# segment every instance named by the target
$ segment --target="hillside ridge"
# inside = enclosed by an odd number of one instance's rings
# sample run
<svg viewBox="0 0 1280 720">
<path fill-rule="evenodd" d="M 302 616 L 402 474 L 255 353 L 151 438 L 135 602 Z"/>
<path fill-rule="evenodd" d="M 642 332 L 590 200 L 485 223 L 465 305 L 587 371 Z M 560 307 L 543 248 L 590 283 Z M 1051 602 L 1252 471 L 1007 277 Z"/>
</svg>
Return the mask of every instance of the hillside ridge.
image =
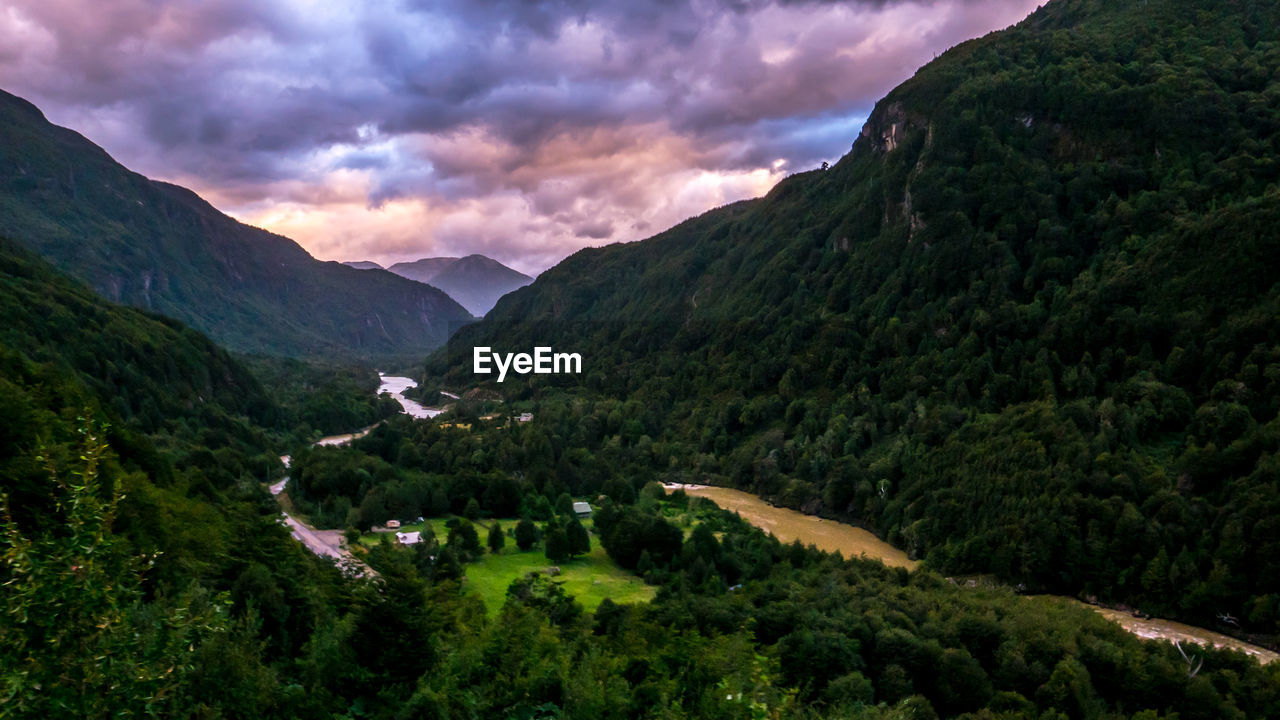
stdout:
<svg viewBox="0 0 1280 720">
<path fill-rule="evenodd" d="M 579 395 L 616 408 L 615 442 L 652 448 L 637 477 L 730 485 L 754 491 L 779 504 L 864 525 L 945 573 L 987 572 L 1029 590 L 1088 595 L 1222 628 L 1220 614 L 1259 632 L 1280 635 L 1280 578 L 1272 560 L 1280 545 L 1258 519 L 1280 510 L 1275 459 L 1280 453 L 1280 294 L 1280 97 L 1273 80 L 1280 68 L 1280 9 L 1259 4 L 1170 0 L 1146 3 L 1049 2 L 1021 24 L 954 47 L 882 98 L 848 153 L 830 168 L 788 176 L 764 197 L 707 212 L 645 241 L 577 252 L 458 335 L 426 365 L 427 382 L 471 386 L 470 347 L 517 353 L 539 344 L 584 354 L 584 375 L 509 377 L 500 390 L 511 399 L 553 405 Z"/>
<path fill-rule="evenodd" d="M 442 292 L 386 274 L 361 272 L 338 263 L 319 262 L 291 239 L 235 221 L 190 190 L 170 183 L 149 180 L 114 161 L 104 150 L 73 131 L 50 124 L 31 102 L 0 92 L 0 232 L 30 248 L 111 300 L 152 310 L 185 321 L 233 350 L 281 355 L 415 355 L 440 345 L 456 325 L 469 321 L 471 315 Z"/>
</svg>

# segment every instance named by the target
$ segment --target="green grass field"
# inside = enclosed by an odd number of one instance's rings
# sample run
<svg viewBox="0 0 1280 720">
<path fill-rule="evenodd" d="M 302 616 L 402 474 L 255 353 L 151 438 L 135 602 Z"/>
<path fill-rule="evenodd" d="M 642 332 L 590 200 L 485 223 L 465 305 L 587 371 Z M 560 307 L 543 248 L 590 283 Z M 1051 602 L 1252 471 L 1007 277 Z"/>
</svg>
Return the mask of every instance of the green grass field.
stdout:
<svg viewBox="0 0 1280 720">
<path fill-rule="evenodd" d="M 591 553 L 559 565 L 562 574 L 554 578 L 573 597 L 589 611 L 594 611 L 605 597 L 619 603 L 648 602 L 656 593 L 656 588 L 644 584 L 642 580 L 616 565 L 599 545 L 598 538 L 592 537 Z M 482 558 L 466 565 L 466 587 L 480 596 L 489 612 L 496 613 L 505 602 L 507 588 L 511 582 L 533 571 L 544 571 L 553 565 L 539 547 L 522 553 L 511 542 L 500 555 L 485 554 Z"/>
<path fill-rule="evenodd" d="M 553 578 L 588 611 L 593 611 L 606 596 L 617 603 L 647 602 L 655 596 L 656 588 L 645 584 L 641 579 L 618 566 L 600 546 L 598 537 L 592 534 L 590 553 L 559 565 L 562 574 Z M 527 552 L 520 552 L 509 534 L 518 522 L 515 518 L 498 519 L 507 532 L 506 546 L 500 555 L 485 554 L 474 562 L 465 565 L 466 587 L 480 596 L 490 614 L 496 614 L 505 602 L 507 589 L 510 583 L 530 572 L 546 570 L 553 565 L 546 557 L 540 545 Z M 430 524 L 438 540 L 443 542 L 448 532 L 445 526 L 448 518 L 434 518 L 425 523 L 407 523 L 400 528 L 401 532 L 420 531 L 425 524 Z M 359 542 L 368 549 L 376 546 L 384 536 L 395 543 L 394 533 L 364 533 Z M 492 518 L 476 522 L 481 542 L 485 543 Z M 583 523 L 590 531 L 593 522 L 587 518 Z"/>
</svg>

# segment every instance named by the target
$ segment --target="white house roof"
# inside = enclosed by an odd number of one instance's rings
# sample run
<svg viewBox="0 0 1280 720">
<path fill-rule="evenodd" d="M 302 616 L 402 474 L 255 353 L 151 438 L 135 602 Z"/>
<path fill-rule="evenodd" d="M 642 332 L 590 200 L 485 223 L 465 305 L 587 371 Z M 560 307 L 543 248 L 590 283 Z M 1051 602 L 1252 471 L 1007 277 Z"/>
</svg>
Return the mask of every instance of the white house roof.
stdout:
<svg viewBox="0 0 1280 720">
<path fill-rule="evenodd" d="M 576 514 L 591 513 L 591 508 L 587 502 L 579 501 L 573 503 L 572 509 Z"/>
<path fill-rule="evenodd" d="M 398 541 L 402 544 L 410 545 L 420 543 L 420 531 L 414 531 L 412 532 L 397 532 L 396 535 Z"/>
</svg>

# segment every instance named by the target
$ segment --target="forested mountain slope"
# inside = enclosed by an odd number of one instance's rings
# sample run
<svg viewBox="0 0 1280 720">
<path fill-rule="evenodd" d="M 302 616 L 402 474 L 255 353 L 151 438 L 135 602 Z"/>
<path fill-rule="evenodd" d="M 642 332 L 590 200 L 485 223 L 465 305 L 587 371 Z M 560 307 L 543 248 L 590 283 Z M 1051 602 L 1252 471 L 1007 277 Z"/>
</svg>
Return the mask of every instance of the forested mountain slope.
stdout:
<svg viewBox="0 0 1280 720">
<path fill-rule="evenodd" d="M 339 263 L 317 261 L 292 240 L 238 222 L 221 213 L 187 189 L 143 177 L 124 168 L 78 133 L 51 124 L 29 102 L 0 91 L 0 233 L 37 251 L 56 266 L 87 283 L 106 298 L 178 318 L 233 350 L 295 356 L 416 354 L 440 345 L 456 323 L 471 319 L 467 312 L 442 292 L 383 273 L 363 273 Z"/>
<path fill-rule="evenodd" d="M 498 303 L 482 323 L 464 329 L 427 366 L 428 377 L 462 388 L 477 382 L 470 367 L 472 345 L 519 352 L 540 344 L 583 354 L 585 375 L 508 378 L 501 391 L 552 406 L 567 396 L 590 397 L 607 405 L 599 420 L 574 427 L 632 451 L 629 474 L 731 483 L 791 506 L 861 522 L 947 573 L 989 572 L 1030 589 L 1087 594 L 1211 624 L 1275 633 L 1280 614 L 1280 247 L 1280 11 L 1274 4 L 1224 0 L 1053 0 L 1014 28 L 957 46 L 880 101 L 850 152 L 832 168 L 790 176 L 764 198 L 715 210 L 644 242 L 581 251 Z"/>
<path fill-rule="evenodd" d="M 0 480 L 0 685 L 6 716 L 25 717 L 70 713 L 78 717 L 199 716 L 212 704 L 234 714 L 254 706 L 278 713 L 271 654 L 295 655 L 314 627 L 318 614 L 337 597 L 338 572 L 327 572 L 287 536 L 259 483 L 279 468 L 268 434 L 283 416 L 258 381 L 224 350 L 177 321 L 105 302 L 86 287 L 61 276 L 29 251 L 0 238 Z"/>
<path fill-rule="evenodd" d="M 79 412 L 111 419 L 121 433 L 133 432 L 182 434 L 206 427 L 276 426 L 280 414 L 256 378 L 222 349 L 202 335 L 173 320 L 143 311 L 111 305 L 75 282 L 60 275 L 32 253 L 0 237 L 0 314 L 5 320 L 0 329 L 1 392 L 4 440 L 0 444 L 0 462 L 13 462 L 37 450 L 37 443 L 62 439 L 56 429 Z"/>
<path fill-rule="evenodd" d="M 613 472 L 593 521 L 596 545 L 661 588 L 651 604 L 602 603 L 590 614 L 548 575 L 526 575 L 510 585 L 500 612 L 490 614 L 462 575 L 461 554 L 481 551 L 471 521 L 430 515 L 449 535 L 410 547 L 384 541 L 366 554 L 378 577 L 345 578 L 290 538 L 264 485 L 281 477 L 274 434 L 288 414 L 230 355 L 176 321 L 112 305 L 12 243 L 0 241 L 0 616 L 0 714 L 7 717 L 326 718 L 340 717 L 715 718 L 782 717 L 870 720 L 946 717 L 1268 718 L 1280 708 L 1280 670 L 1226 650 L 1192 649 L 1192 663 L 1168 644 L 1143 642 L 1086 609 L 1014 596 L 1006 590 L 957 588 L 930 571 L 913 572 L 781 544 L 730 513 L 643 482 L 629 467 L 654 444 L 609 441 L 596 449 L 604 470 L 578 479 L 590 484 Z M 557 493 L 570 435 L 557 427 L 611 428 L 617 416 L 577 405 L 559 421 L 540 412 L 536 422 L 478 432 L 396 417 L 354 445 L 296 453 L 299 473 L 332 478 L 337 492 L 389 492 L 386 501 L 421 501 L 412 488 L 437 486 L 447 511 L 460 502 L 489 517 L 503 502 L 554 513 L 547 492 Z M 311 384 L 310 373 L 292 362 L 254 360 L 266 382 Z"/>
</svg>

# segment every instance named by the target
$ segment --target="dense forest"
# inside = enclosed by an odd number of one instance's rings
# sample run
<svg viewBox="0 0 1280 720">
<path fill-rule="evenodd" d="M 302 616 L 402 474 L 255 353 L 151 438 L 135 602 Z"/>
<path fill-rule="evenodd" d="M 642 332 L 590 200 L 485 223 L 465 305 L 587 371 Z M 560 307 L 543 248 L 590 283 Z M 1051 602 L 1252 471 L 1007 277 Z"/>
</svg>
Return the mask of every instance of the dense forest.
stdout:
<svg viewBox="0 0 1280 720">
<path fill-rule="evenodd" d="M 1280 611 L 1278 459 L 1280 382 L 1275 236 L 1280 8 L 1245 0 L 1051 1 L 1018 27 L 952 49 L 880 103 L 849 155 L 831 168 L 789 178 L 765 198 L 716 210 L 646 242 L 581 252 L 510 296 L 426 365 L 424 388 L 472 389 L 471 344 L 527 352 L 535 343 L 584 354 L 584 376 L 511 378 L 494 392 L 469 392 L 438 422 L 395 415 L 370 368 L 232 355 L 180 321 L 110 303 L 16 243 L 0 239 L 0 661 L 0 718 L 726 718 L 1183 720 L 1280 717 L 1280 662 L 1264 666 L 1240 653 L 1140 640 L 1087 609 L 998 587 L 964 588 L 944 575 L 986 571 L 1027 590 L 1092 595 L 1235 630 L 1276 634 Z M 718 482 L 748 488 L 783 504 L 863 523 L 927 561 L 913 572 L 780 542 L 712 504 L 662 489 L 661 481 Z M 283 478 L 283 453 L 293 455 L 284 503 L 319 527 L 341 529 L 372 572 L 348 574 L 290 538 L 267 486 Z M 583 603 L 559 578 L 591 554 L 653 595 L 653 601 Z M 484 605 L 475 571 L 492 558 L 528 558 L 541 568 L 510 583 L 498 608 Z M 361 542 L 371 527 L 422 516 L 422 543 Z M 320 434 L 378 425 L 348 447 L 310 447 Z M 586 499 L 595 511 L 582 519 L 572 503 Z"/>
<path fill-rule="evenodd" d="M 378 396 L 377 391 L 381 383 L 377 372 L 365 363 L 344 363 L 256 355 L 237 357 L 254 376 L 260 380 L 278 407 L 281 423 L 298 440 L 312 439 L 316 434 L 327 435 L 338 434 L 367 427 L 400 411 L 400 405 L 388 396 Z"/>
<path fill-rule="evenodd" d="M 1049 2 L 1017 27 L 957 46 L 880 101 L 850 153 L 832 167 L 789 177 L 763 198 L 717 209 L 643 242 L 581 251 L 506 298 L 480 323 L 464 329 L 426 365 L 426 385 L 472 387 L 471 345 L 518 353 L 541 344 L 584 355 L 585 375 L 513 377 L 494 389 L 547 417 L 587 403 L 602 422 L 582 421 L 603 446 L 626 449 L 643 477 L 727 484 L 754 491 L 777 503 L 862 524 L 945 573 L 991 573 L 1030 590 L 1091 596 L 1238 632 L 1280 634 L 1280 324 L 1280 190 L 1280 12 L 1274 4 L 1240 1 Z"/>
<path fill-rule="evenodd" d="M 671 494 L 630 471 L 636 449 L 548 431 L 572 426 L 572 417 L 508 426 L 500 418 L 467 431 L 394 416 L 352 447 L 302 450 L 291 486 L 301 502 L 321 494 L 324 481 L 370 476 L 366 493 L 402 498 L 384 514 L 419 511 L 446 520 L 447 536 L 409 548 L 383 542 L 365 555 L 378 574 L 351 578 L 290 539 L 264 486 L 280 476 L 275 453 L 315 436 L 280 424 L 289 414 L 239 361 L 177 322 L 105 303 L 22 249 L 3 245 L 0 302 L 10 318 L 3 335 L 3 465 L 0 469 L 0 687 L 3 717 L 381 718 L 820 717 L 866 718 L 1007 717 L 1263 718 L 1280 712 L 1280 670 L 1231 652 L 1191 649 L 1191 664 L 1168 644 L 1144 643 L 1086 610 L 1018 597 L 1005 590 L 963 590 L 931 572 L 908 573 L 780 543 L 710 504 Z M 468 566 L 505 545 L 572 563 L 583 550 L 601 545 L 613 561 L 659 588 L 652 604 L 602 602 L 589 613 L 549 574 L 529 574 L 512 582 L 500 612 L 487 613 L 466 577 Z M 567 510 L 570 492 L 597 503 L 591 537 Z M 523 518 L 483 543 L 471 521 L 510 513 Z M 581 420 L 609 427 L 599 408 L 581 407 Z"/>
<path fill-rule="evenodd" d="M 327 667 L 343 670 L 328 700 L 358 704 L 375 717 L 833 717 L 866 718 L 989 717 L 1262 717 L 1278 709 L 1277 667 L 1263 668 L 1236 654 L 1195 650 L 1189 662 L 1172 645 L 1140 641 L 1087 610 L 1043 598 L 1027 599 L 1002 589 L 964 589 L 929 571 L 909 572 L 780 543 L 732 514 L 649 481 L 638 488 L 639 475 L 599 467 L 583 473 L 564 472 L 545 427 L 494 423 L 468 431 L 397 417 L 347 447 L 317 447 L 295 455 L 290 491 L 297 507 L 312 508 L 319 524 L 371 526 L 425 514 L 427 539 L 407 548 L 383 539 L 364 556 L 378 572 L 387 604 L 378 617 L 385 624 L 371 647 L 351 628 L 330 647 L 345 648 Z M 615 562 L 660 588 L 656 599 L 648 605 L 621 605 L 606 599 L 589 613 L 548 573 L 533 573 L 512 583 L 500 613 L 486 615 L 467 578 L 469 563 L 514 544 L 571 568 L 575 555 L 598 542 Z M 636 451 L 604 444 L 579 448 L 564 435 L 566 455 L 593 456 L 627 464 Z M 589 497 L 596 505 L 591 536 L 570 540 L 582 527 L 569 505 L 570 497 Z M 359 666 L 377 668 L 401 682 L 371 686 Z M 521 520 L 487 535 L 475 523 L 512 516 Z M 387 655 L 415 658 L 412 667 L 388 662 Z"/>
</svg>

